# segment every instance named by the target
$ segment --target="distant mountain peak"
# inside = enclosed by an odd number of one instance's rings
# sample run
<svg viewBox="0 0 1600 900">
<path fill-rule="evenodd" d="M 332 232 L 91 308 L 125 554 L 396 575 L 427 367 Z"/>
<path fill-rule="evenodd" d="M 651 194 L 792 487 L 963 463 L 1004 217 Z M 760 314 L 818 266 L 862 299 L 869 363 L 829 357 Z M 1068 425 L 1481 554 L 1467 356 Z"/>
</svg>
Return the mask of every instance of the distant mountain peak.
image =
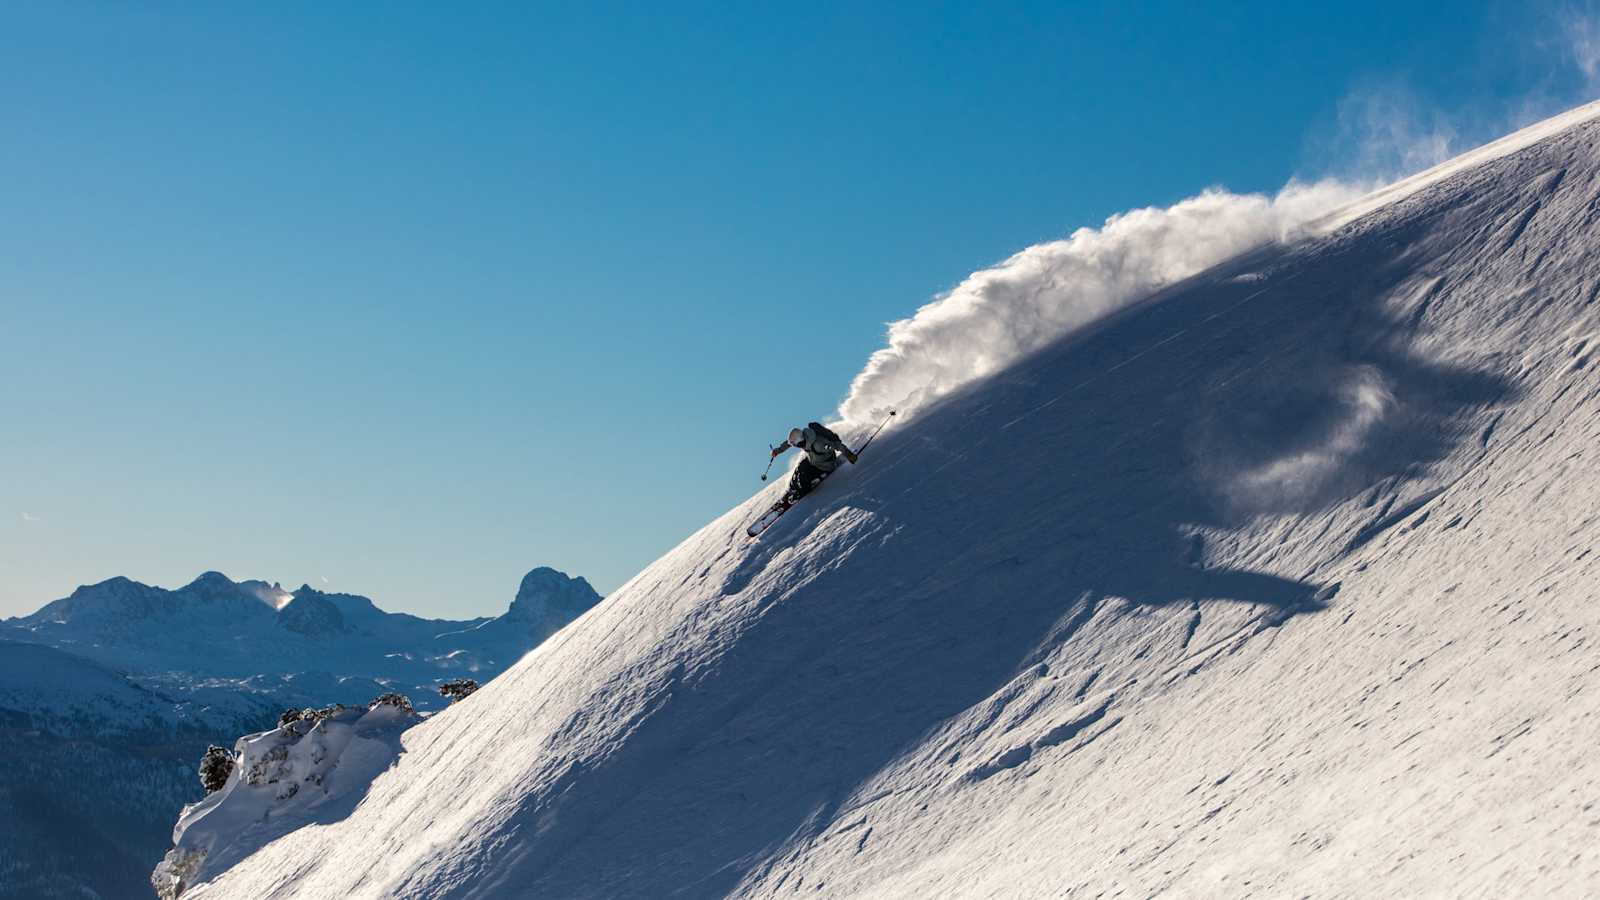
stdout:
<svg viewBox="0 0 1600 900">
<path fill-rule="evenodd" d="M 229 587 L 237 587 L 237 584 L 220 571 L 205 571 L 183 589 L 215 589 Z"/>
<path fill-rule="evenodd" d="M 344 619 L 338 607 L 323 594 L 313 591 L 297 592 L 278 611 L 279 624 L 288 629 L 312 637 L 331 635 L 344 630 L 345 626 Z"/>
<path fill-rule="evenodd" d="M 158 607 L 162 590 L 121 576 L 116 576 L 94 584 L 78 586 L 68 597 L 51 602 L 31 615 L 10 620 L 26 628 L 47 624 L 61 624 L 89 619 L 102 621 L 142 617 Z"/>
<path fill-rule="evenodd" d="M 504 618 L 515 621 L 542 624 L 555 617 L 562 625 L 599 602 L 601 597 L 583 577 L 572 578 L 565 573 L 549 567 L 538 567 L 529 572 L 521 581 L 518 592 Z"/>
<path fill-rule="evenodd" d="M 279 583 L 275 582 L 270 584 L 261 580 L 248 580 L 238 583 L 238 587 L 253 595 L 263 603 L 275 610 L 281 611 L 293 598 L 293 594 L 283 589 Z"/>
<path fill-rule="evenodd" d="M 143 591 L 156 589 L 149 585 L 118 575 L 90 585 L 80 585 L 70 596 L 77 596 L 87 594 L 125 592 L 131 590 Z"/>
</svg>

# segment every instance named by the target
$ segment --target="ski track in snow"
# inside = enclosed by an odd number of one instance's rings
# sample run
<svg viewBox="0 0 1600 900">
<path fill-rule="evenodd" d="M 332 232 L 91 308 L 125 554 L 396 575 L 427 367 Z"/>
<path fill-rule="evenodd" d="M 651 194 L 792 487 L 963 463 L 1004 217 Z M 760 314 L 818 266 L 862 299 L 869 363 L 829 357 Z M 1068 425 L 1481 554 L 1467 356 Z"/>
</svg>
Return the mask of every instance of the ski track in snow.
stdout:
<svg viewBox="0 0 1600 900">
<path fill-rule="evenodd" d="M 1600 437 L 1600 264 L 1590 245 L 1600 210 L 1600 126 L 1588 108 L 1385 196 L 1324 234 L 1234 258 L 932 403 L 751 543 L 743 527 L 783 491 L 781 480 L 707 526 L 472 697 L 405 733 L 401 755 L 348 818 L 287 834 L 187 897 L 883 897 L 1586 895 L 1600 891 L 1600 687 L 1595 440 Z"/>
</svg>

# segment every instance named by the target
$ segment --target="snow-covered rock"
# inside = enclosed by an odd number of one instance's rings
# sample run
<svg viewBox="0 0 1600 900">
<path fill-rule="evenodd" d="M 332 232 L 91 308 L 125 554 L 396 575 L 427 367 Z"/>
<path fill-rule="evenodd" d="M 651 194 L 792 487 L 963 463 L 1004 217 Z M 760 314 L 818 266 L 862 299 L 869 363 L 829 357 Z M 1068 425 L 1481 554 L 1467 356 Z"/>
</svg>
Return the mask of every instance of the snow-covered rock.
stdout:
<svg viewBox="0 0 1600 900">
<path fill-rule="evenodd" d="M 1331 230 L 1237 256 L 928 404 L 753 543 L 742 530 L 784 488 L 777 483 L 703 528 L 477 694 L 403 733 L 399 760 L 371 783 L 360 806 L 279 837 L 228 869 L 210 868 L 192 898 L 374 897 L 429 898 L 1276 896 L 1586 896 L 1600 892 L 1594 804 L 1600 803 L 1600 666 L 1596 666 L 1600 522 L 1600 257 L 1594 225 L 1600 200 L 1600 106 L 1592 106 L 1371 200 Z"/>
<path fill-rule="evenodd" d="M 240 738 L 235 746 L 236 764 L 224 787 L 184 810 L 173 832 L 174 846 L 150 876 L 157 895 L 167 900 L 177 897 L 189 885 L 227 867 L 275 837 L 296 828 L 345 817 L 359 801 L 373 778 L 391 765 L 400 752 L 399 734 L 419 718 L 404 700 L 381 699 L 366 707 L 328 707 L 285 723 L 272 730 Z"/>
</svg>

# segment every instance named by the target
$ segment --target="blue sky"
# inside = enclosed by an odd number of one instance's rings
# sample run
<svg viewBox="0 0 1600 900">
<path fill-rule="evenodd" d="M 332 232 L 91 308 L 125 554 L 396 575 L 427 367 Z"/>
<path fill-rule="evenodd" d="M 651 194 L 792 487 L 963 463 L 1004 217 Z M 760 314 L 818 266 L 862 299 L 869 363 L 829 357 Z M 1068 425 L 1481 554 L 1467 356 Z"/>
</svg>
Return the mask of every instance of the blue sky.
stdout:
<svg viewBox="0 0 1600 900">
<path fill-rule="evenodd" d="M 367 594 L 387 608 L 457 618 L 500 612 L 526 569 L 550 564 L 610 589 L 757 487 L 766 445 L 798 421 L 829 416 L 891 322 L 980 267 L 1128 207 L 1170 203 L 1210 185 L 1271 192 L 1293 175 L 1363 174 L 1419 130 L 1465 146 L 1588 97 L 1583 51 L 1570 37 L 1592 9 L 1508 4 L 1343 3 L 1337 15 L 1275 3 L 795 5 L 756 12 L 687 4 L 476 5 L 469 12 L 436 4 L 328 5 L 27 4 L 0 10 L 0 422 L 0 615 L 16 615 L 112 574 L 175 587 L 205 570 Z"/>
</svg>

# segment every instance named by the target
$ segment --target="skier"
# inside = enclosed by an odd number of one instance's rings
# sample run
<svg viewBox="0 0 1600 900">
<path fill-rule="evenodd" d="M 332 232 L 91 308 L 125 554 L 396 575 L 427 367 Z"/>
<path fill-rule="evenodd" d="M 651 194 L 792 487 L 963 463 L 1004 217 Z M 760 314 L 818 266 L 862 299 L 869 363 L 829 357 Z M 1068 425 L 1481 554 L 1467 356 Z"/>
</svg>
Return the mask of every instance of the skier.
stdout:
<svg viewBox="0 0 1600 900">
<path fill-rule="evenodd" d="M 811 422 L 804 428 L 792 428 L 786 441 L 770 450 L 768 473 L 775 459 L 792 447 L 804 449 L 806 456 L 796 467 L 788 488 L 782 498 L 747 528 L 746 533 L 751 539 L 758 536 L 838 467 L 840 454 L 853 465 L 896 413 L 890 409 L 888 415 L 857 450 L 853 451 L 831 430 L 817 422 Z M 761 477 L 764 482 L 768 474 L 764 472 Z"/>
<path fill-rule="evenodd" d="M 839 466 L 839 453 L 853 465 L 858 458 L 833 431 L 816 422 L 809 422 L 806 428 L 793 428 L 784 443 L 772 448 L 770 456 L 774 459 L 792 447 L 804 449 L 806 456 L 795 468 L 788 489 L 779 504 L 787 508 L 811 491 Z"/>
</svg>

